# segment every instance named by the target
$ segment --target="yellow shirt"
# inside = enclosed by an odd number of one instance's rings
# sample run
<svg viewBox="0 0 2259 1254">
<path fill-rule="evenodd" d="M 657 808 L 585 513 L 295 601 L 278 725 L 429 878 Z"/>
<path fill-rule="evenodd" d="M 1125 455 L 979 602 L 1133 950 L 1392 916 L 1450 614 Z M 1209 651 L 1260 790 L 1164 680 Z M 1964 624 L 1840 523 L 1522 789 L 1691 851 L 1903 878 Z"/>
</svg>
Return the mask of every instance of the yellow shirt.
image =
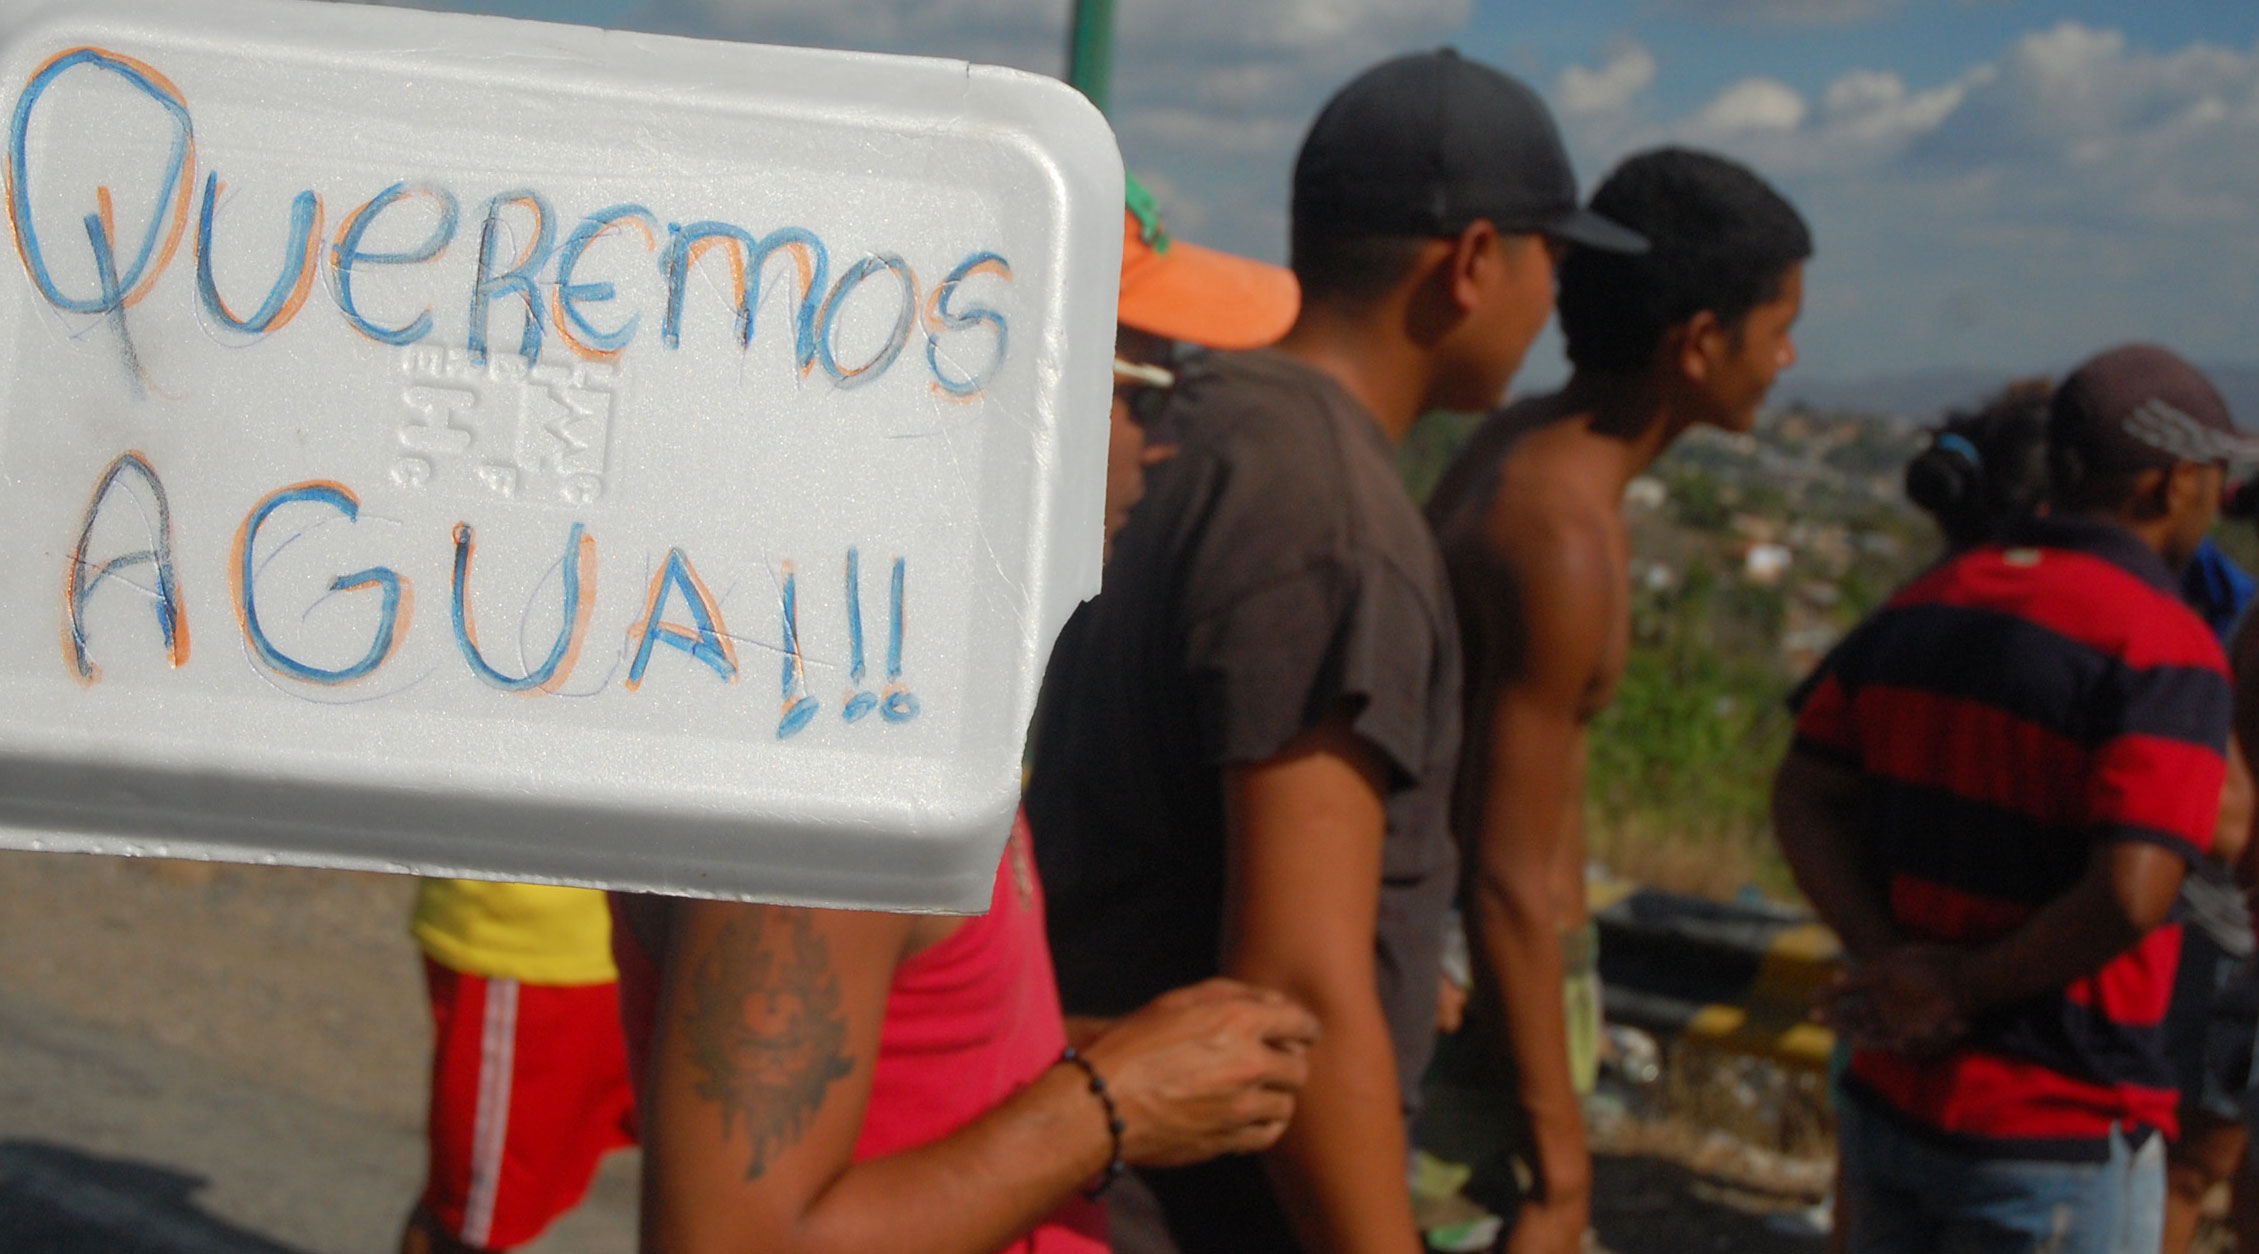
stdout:
<svg viewBox="0 0 2259 1254">
<path fill-rule="evenodd" d="M 610 917 L 604 894 L 597 890 L 486 881 L 429 878 L 421 881 L 410 931 L 433 960 L 462 973 L 548 985 L 584 985 L 611 982 L 618 978 L 610 952 Z"/>
</svg>

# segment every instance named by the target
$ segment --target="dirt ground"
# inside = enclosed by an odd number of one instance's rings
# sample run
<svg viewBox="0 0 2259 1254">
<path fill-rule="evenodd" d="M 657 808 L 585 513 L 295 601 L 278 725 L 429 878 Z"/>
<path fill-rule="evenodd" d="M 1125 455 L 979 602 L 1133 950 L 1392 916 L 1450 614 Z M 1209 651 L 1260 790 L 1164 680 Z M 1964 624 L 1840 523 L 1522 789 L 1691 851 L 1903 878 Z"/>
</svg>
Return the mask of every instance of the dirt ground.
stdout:
<svg viewBox="0 0 2259 1254">
<path fill-rule="evenodd" d="M 89 1021 L 124 1028 L 258 1077 L 279 1088 L 318 1098 L 397 1124 L 421 1126 L 429 1026 L 417 949 L 404 931 L 415 883 L 404 877 L 220 864 L 0 852 L 0 985 Z"/>
<path fill-rule="evenodd" d="M 312 1098 L 394 1127 L 421 1127 L 427 1028 L 417 949 L 404 932 L 414 882 L 391 876 L 68 855 L 0 853 L 0 989 L 24 1002 L 165 1044 L 277 1090 Z M 1815 1169 L 1760 1155 L 1755 1161 L 1731 1143 L 1628 1127 L 1599 1140 L 1596 1226 L 1603 1248 L 1621 1254 L 1730 1250 L 1764 1254 L 1814 1254 L 1819 1240 L 1775 1229 L 1775 1221 L 1815 1200 Z M 392 1233 L 372 1231 L 350 1245 L 382 1250 Z"/>
</svg>

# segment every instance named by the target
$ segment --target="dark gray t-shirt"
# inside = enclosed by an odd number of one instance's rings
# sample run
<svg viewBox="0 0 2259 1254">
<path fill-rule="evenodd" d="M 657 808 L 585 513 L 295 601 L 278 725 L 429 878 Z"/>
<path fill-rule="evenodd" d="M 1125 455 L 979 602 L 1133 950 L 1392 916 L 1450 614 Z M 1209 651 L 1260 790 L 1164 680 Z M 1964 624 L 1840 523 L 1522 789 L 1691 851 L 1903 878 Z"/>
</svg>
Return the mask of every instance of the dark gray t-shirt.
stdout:
<svg viewBox="0 0 2259 1254">
<path fill-rule="evenodd" d="M 1218 972 L 1226 854 L 1222 767 L 1263 761 L 1341 706 L 1388 765 L 1387 828 L 1375 952 L 1382 1005 L 1390 1023 L 1407 1111 L 1432 1046 L 1441 928 L 1456 882 L 1447 810 L 1461 717 L 1456 621 L 1436 543 L 1396 475 L 1391 448 L 1368 411 L 1326 375 L 1276 352 L 1213 354 L 1185 369 L 1168 416 L 1181 450 L 1149 475 L 1148 494 L 1116 541 L 1102 594 L 1072 618 L 1052 656 L 1040 709 L 1028 805 L 1064 1006 L 1069 1014 L 1115 1015 Z"/>
</svg>

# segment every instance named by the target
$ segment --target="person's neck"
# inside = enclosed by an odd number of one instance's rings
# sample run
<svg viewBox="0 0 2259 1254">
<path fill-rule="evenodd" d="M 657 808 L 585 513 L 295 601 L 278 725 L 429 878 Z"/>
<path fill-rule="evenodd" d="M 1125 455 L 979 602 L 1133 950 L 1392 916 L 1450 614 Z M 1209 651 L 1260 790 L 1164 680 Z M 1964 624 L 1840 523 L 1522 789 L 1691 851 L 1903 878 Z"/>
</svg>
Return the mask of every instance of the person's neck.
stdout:
<svg viewBox="0 0 2259 1254">
<path fill-rule="evenodd" d="M 1569 418 L 1568 426 L 1595 439 L 1580 442 L 1605 472 L 1616 495 L 1648 468 L 1692 422 L 1679 413 L 1650 374 L 1607 374 L 1577 370 L 1552 400 L 1556 412 Z"/>
<path fill-rule="evenodd" d="M 2171 569 L 2177 571 L 2187 563 L 2188 556 L 2174 551 L 2178 546 L 2176 529 L 2173 518 L 2163 515 L 2139 516 L 2132 510 L 2104 510 L 2059 511 L 2060 517 L 2112 524 L 2129 532 Z"/>
<path fill-rule="evenodd" d="M 1431 356 L 1402 333 L 1402 320 L 1383 307 L 1354 312 L 1323 306 L 1306 306 L 1295 324 L 1275 347 L 1277 351 L 1331 377 L 1363 405 L 1392 445 L 1399 444 L 1429 405 L 1435 370 Z"/>
</svg>

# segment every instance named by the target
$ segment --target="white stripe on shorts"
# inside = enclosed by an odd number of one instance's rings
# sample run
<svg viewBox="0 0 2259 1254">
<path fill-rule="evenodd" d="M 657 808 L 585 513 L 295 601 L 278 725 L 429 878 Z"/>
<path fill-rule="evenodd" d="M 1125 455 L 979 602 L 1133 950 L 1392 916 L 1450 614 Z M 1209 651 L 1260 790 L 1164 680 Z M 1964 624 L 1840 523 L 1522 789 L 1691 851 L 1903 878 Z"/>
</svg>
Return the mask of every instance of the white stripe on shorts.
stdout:
<svg viewBox="0 0 2259 1254">
<path fill-rule="evenodd" d="M 520 983 L 514 979 L 492 978 L 486 979 L 477 1102 L 474 1119 L 470 1173 L 461 1240 L 471 1246 L 484 1247 L 488 1242 L 498 1195 L 508 1128 Z"/>
</svg>

